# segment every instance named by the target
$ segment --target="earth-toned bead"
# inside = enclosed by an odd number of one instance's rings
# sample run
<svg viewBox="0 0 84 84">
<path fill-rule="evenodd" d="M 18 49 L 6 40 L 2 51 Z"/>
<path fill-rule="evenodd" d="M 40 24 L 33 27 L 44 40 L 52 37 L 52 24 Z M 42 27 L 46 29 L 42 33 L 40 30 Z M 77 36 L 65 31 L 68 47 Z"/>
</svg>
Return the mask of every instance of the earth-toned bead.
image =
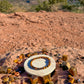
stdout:
<svg viewBox="0 0 84 84">
<path fill-rule="evenodd" d="M 69 83 L 73 84 L 74 82 L 74 78 L 70 78 L 69 81 Z"/>
<path fill-rule="evenodd" d="M 10 82 L 9 80 L 8 84 L 12 84 L 11 80 Z"/>
<path fill-rule="evenodd" d="M 9 73 L 9 75 L 12 71 L 11 67 L 8 67 L 7 69 L 7 73 Z"/>
<path fill-rule="evenodd" d="M 20 59 L 24 59 L 25 57 L 24 53 L 23 55 L 22 53 L 19 57 Z"/>
<path fill-rule="evenodd" d="M 0 73 L 4 73 L 4 75 L 7 71 L 7 66 L 1 66 L 0 69 Z"/>
<path fill-rule="evenodd" d="M 19 72 L 15 72 L 15 76 L 19 77 L 18 76 L 21 74 Z"/>
<path fill-rule="evenodd" d="M 46 48 L 43 48 L 42 51 L 42 53 L 48 52 Z"/>
<path fill-rule="evenodd" d="M 18 59 L 15 59 L 14 62 L 17 63 L 18 61 Z"/>
<path fill-rule="evenodd" d="M 62 58 L 63 61 L 67 61 L 68 57 L 67 55 L 63 55 Z"/>
<path fill-rule="evenodd" d="M 28 53 L 27 56 L 28 57 L 32 56 L 32 53 Z"/>
<path fill-rule="evenodd" d="M 13 82 L 15 81 L 14 76 L 15 75 L 10 75 L 9 78 L 10 81 Z"/>
<path fill-rule="evenodd" d="M 2 78 L 2 82 L 5 83 L 9 81 L 9 77 L 7 75 Z"/>
<path fill-rule="evenodd" d="M 69 69 L 69 73 L 73 76 L 76 76 L 77 74 L 77 69 L 73 66 Z"/>
<path fill-rule="evenodd" d="M 32 55 L 39 55 L 37 54 L 39 53 L 36 52 L 32 53 Z"/>
</svg>

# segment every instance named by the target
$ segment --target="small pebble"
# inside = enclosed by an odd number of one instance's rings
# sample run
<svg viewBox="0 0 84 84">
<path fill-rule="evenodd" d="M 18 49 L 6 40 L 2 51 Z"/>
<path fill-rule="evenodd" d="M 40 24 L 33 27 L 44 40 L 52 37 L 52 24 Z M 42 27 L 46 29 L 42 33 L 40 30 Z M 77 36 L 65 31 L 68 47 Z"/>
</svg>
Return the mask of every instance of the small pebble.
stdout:
<svg viewBox="0 0 84 84">
<path fill-rule="evenodd" d="M 80 82 L 80 79 L 79 79 L 76 81 Z"/>
<path fill-rule="evenodd" d="M 56 54 L 53 56 L 60 57 L 60 54 Z"/>
<path fill-rule="evenodd" d="M 67 83 L 70 84 L 72 83 Z"/>
<path fill-rule="evenodd" d="M 84 84 L 84 81 L 82 81 L 83 82 Z"/>
</svg>

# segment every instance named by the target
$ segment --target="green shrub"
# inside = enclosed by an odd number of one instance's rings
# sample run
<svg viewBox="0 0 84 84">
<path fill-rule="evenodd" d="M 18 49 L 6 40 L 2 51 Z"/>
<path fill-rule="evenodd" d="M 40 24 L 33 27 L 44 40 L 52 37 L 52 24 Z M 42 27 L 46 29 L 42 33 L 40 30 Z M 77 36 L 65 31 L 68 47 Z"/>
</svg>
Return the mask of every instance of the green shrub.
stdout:
<svg viewBox="0 0 84 84">
<path fill-rule="evenodd" d="M 36 8 L 36 10 L 37 12 L 41 10 L 50 11 L 55 11 L 53 10 L 57 11 L 57 6 L 55 9 L 55 6 L 59 3 L 66 3 L 68 1 L 66 0 L 50 0 L 46 1 L 43 1 L 41 4 L 39 0 L 39 4 Z"/>
<path fill-rule="evenodd" d="M 81 3 L 84 7 L 84 0 L 79 0 L 80 1 L 80 5 Z"/>
<path fill-rule="evenodd" d="M 40 3 L 36 8 L 36 10 L 37 12 L 41 10 L 50 11 L 50 3 L 49 5 L 48 1 L 43 1 L 43 3 Z"/>
<path fill-rule="evenodd" d="M 74 5 L 70 5 L 66 4 L 67 5 L 63 5 L 62 8 L 70 11 L 74 8 L 72 7 L 76 7 Z"/>
<path fill-rule="evenodd" d="M 62 5 L 62 10 L 67 11 L 79 13 L 84 13 L 84 6 L 82 5 L 77 5 L 79 4 L 74 5 L 64 4 L 66 5 Z"/>
<path fill-rule="evenodd" d="M 49 4 L 55 4 L 57 0 L 48 0 Z"/>
<path fill-rule="evenodd" d="M 7 0 L 3 0 L 1 1 L 0 2 L 0 12 L 4 12 L 7 13 L 11 12 L 12 4 L 10 4 Z"/>
</svg>

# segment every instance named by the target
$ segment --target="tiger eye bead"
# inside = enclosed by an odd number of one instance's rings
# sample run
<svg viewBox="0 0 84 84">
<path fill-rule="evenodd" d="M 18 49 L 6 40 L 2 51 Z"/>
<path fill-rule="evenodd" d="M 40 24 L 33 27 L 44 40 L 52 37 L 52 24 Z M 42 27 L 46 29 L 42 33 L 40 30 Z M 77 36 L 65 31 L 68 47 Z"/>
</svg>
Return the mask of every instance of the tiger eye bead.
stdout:
<svg viewBox="0 0 84 84">
<path fill-rule="evenodd" d="M 28 57 L 32 56 L 32 53 L 28 53 L 27 56 Z"/>
<path fill-rule="evenodd" d="M 19 59 L 17 63 L 18 64 L 20 64 L 24 61 L 21 59 Z"/>
<path fill-rule="evenodd" d="M 20 59 L 24 59 L 25 57 L 24 53 L 23 55 L 22 53 L 19 57 Z"/>
<path fill-rule="evenodd" d="M 12 70 L 11 74 L 14 75 L 16 71 L 14 70 Z"/>
<path fill-rule="evenodd" d="M 43 52 L 43 54 L 48 55 L 48 53 L 47 52 Z"/>
<path fill-rule="evenodd" d="M 74 82 L 74 78 L 70 78 L 69 81 L 69 83 L 73 84 Z"/>
<path fill-rule="evenodd" d="M 31 55 L 39 55 L 37 54 L 39 53 L 35 52 Z"/>
<path fill-rule="evenodd" d="M 3 77 L 2 82 L 5 83 L 9 81 L 9 77 L 7 75 Z"/>
<path fill-rule="evenodd" d="M 48 52 L 46 48 L 43 48 L 42 51 L 42 53 L 48 53 Z"/>
<path fill-rule="evenodd" d="M 14 62 L 17 63 L 18 61 L 18 59 L 15 59 Z"/>
<path fill-rule="evenodd" d="M 8 84 L 12 84 L 11 80 L 10 82 L 9 80 Z"/>
<path fill-rule="evenodd" d="M 73 78 L 71 75 L 68 75 L 68 79 Z"/>
<path fill-rule="evenodd" d="M 11 67 L 8 67 L 7 70 L 7 72 L 9 75 L 12 71 Z"/>
<path fill-rule="evenodd" d="M 77 74 L 77 69 L 73 66 L 69 69 L 69 73 L 73 76 L 76 76 Z"/>
<path fill-rule="evenodd" d="M 67 61 L 68 57 L 67 55 L 63 55 L 62 58 L 63 61 Z"/>
<path fill-rule="evenodd" d="M 15 81 L 14 76 L 15 75 L 10 75 L 9 78 L 10 81 L 13 82 Z"/>
</svg>

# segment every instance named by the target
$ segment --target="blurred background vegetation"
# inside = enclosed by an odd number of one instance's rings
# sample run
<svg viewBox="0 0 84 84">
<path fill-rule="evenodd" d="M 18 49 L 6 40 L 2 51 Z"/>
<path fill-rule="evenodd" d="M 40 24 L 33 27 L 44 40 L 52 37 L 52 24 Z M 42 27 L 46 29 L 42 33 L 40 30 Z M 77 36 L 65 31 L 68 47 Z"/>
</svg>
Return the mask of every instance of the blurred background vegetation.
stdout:
<svg viewBox="0 0 84 84">
<path fill-rule="evenodd" d="M 48 11 L 55 12 L 59 10 L 66 11 L 81 13 L 84 13 L 84 0 L 0 0 L 0 12 L 6 13 L 19 12 L 30 12 L 28 11 L 33 12 L 37 12 L 41 10 L 44 10 L 50 12 Z"/>
</svg>

